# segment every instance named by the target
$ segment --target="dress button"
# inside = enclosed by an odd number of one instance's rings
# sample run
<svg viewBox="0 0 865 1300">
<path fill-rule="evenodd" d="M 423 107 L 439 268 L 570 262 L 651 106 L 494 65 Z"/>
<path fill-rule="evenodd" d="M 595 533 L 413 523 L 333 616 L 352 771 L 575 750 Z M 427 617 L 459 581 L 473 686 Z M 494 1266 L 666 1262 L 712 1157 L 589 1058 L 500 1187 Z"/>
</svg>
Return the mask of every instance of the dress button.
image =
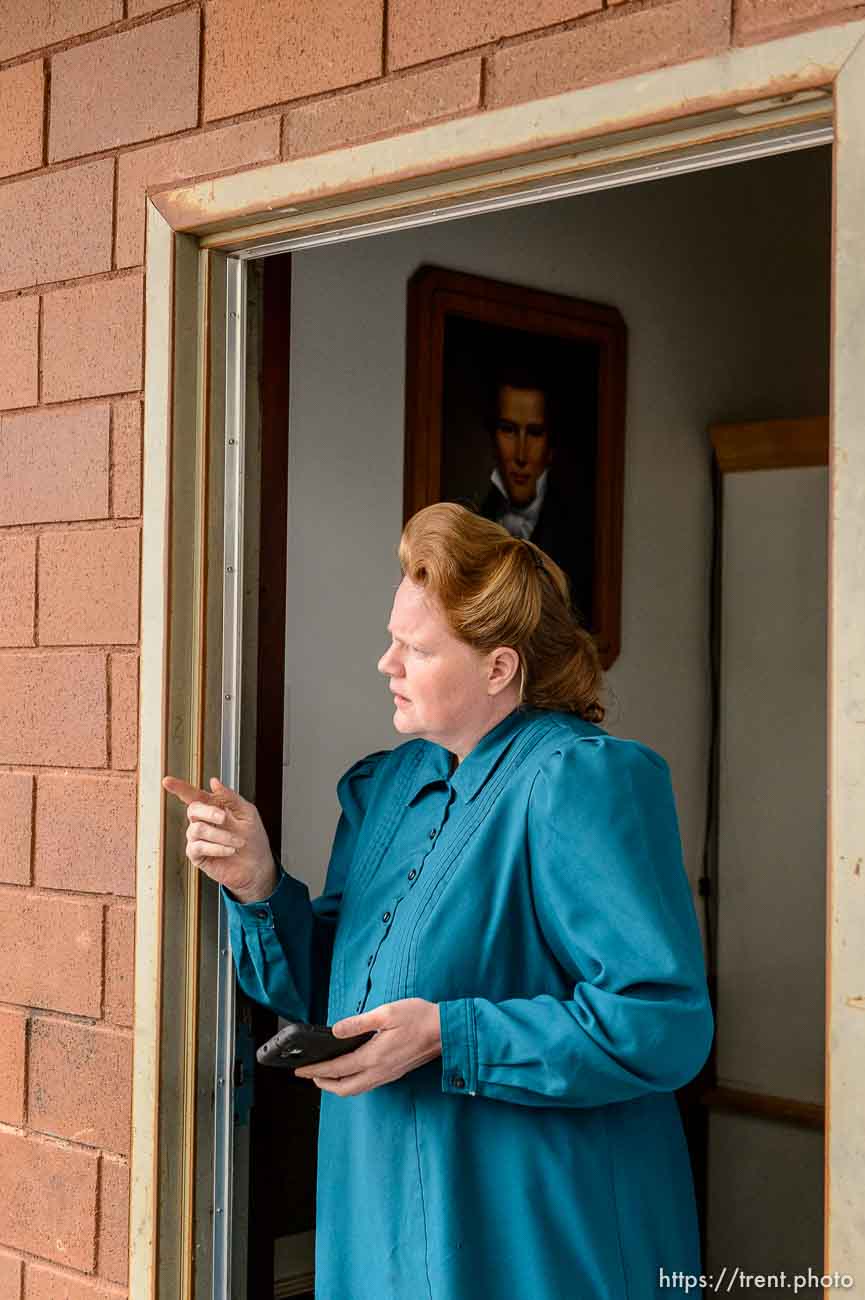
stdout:
<svg viewBox="0 0 865 1300">
<path fill-rule="evenodd" d="M 259 919 L 263 920 L 267 920 L 269 916 L 269 911 L 265 908 L 258 908 L 255 912 L 255 916 Z"/>
<path fill-rule="evenodd" d="M 465 1082 L 464 1078 L 460 1075 L 454 1075 L 452 1081 L 454 1087 L 461 1089 L 465 1087 Z"/>
<path fill-rule="evenodd" d="M 382 917 L 382 922 L 387 923 L 390 919 L 391 915 L 391 911 L 385 911 Z"/>
<path fill-rule="evenodd" d="M 374 955 L 370 954 L 367 959 L 367 963 L 369 967 L 372 963 L 374 959 Z"/>
<path fill-rule="evenodd" d="M 416 869 L 411 869 L 406 877 L 410 881 L 414 879 L 417 875 Z"/>
<path fill-rule="evenodd" d="M 429 838 L 433 840 L 436 836 L 437 832 L 436 828 L 432 828 L 429 833 Z"/>
</svg>

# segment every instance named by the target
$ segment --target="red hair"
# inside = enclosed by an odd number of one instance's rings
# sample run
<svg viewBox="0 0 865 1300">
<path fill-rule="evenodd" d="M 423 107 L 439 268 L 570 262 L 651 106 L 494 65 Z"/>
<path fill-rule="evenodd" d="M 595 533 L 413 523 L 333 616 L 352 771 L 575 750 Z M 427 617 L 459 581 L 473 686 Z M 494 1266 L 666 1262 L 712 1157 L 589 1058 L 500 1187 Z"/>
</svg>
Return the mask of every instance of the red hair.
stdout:
<svg viewBox="0 0 865 1300">
<path fill-rule="evenodd" d="M 515 538 L 503 527 L 456 503 L 442 502 L 420 509 L 405 525 L 398 549 L 403 575 L 437 599 L 454 634 L 483 655 L 502 645 L 512 647 L 519 656 L 522 674 L 520 703 L 537 708 L 571 712 L 599 724 L 606 712 L 599 698 L 603 677 L 597 648 L 590 632 L 581 625 L 571 606 L 567 576 L 551 557 L 531 542 Z"/>
</svg>

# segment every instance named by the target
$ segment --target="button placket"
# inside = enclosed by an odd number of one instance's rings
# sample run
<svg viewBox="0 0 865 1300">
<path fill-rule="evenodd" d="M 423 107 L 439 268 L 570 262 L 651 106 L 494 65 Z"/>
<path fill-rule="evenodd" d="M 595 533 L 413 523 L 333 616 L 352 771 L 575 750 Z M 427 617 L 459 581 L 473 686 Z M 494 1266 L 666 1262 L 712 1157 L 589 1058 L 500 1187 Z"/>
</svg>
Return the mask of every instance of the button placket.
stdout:
<svg viewBox="0 0 865 1300">
<path fill-rule="evenodd" d="M 430 807 L 427 813 L 431 821 L 438 816 L 439 824 L 432 827 L 428 821 L 426 832 L 418 828 L 422 838 L 419 845 L 416 840 L 414 851 L 406 844 L 409 854 L 409 862 L 402 865 L 394 884 L 396 889 L 387 905 L 382 897 L 379 906 L 383 909 L 378 913 L 380 928 L 378 942 L 373 944 L 373 951 L 367 954 L 365 965 L 367 975 L 364 995 L 358 1004 L 358 1011 L 367 1005 L 373 986 L 373 972 L 378 966 L 380 977 L 383 973 L 379 962 L 382 946 L 393 934 L 398 938 L 403 925 L 411 923 L 412 905 L 407 901 L 411 891 L 422 875 L 428 857 L 439 848 L 439 841 L 453 803 L 454 792 L 451 788 L 446 800 L 441 803 L 440 811 Z M 396 912 L 401 903 L 409 909 L 408 919 L 404 918 L 399 930 L 395 930 Z M 387 984 L 387 967 L 382 977 Z M 404 883 L 400 892 L 399 880 Z"/>
<path fill-rule="evenodd" d="M 372 971 L 382 946 L 390 935 L 396 911 L 402 897 L 400 895 L 395 901 L 390 908 L 386 909 L 381 916 L 381 923 L 387 927 L 379 940 L 374 952 L 368 954 L 366 961 L 367 973 L 366 986 L 364 996 L 357 1005 L 357 1011 L 360 1011 L 367 999 L 372 988 Z"/>
</svg>

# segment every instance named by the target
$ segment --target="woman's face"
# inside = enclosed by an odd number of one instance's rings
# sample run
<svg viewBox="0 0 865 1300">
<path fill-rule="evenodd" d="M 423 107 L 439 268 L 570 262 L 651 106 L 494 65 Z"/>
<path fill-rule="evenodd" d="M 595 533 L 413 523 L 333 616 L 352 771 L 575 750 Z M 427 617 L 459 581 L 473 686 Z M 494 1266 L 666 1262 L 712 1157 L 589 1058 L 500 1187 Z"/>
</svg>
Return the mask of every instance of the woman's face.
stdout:
<svg viewBox="0 0 865 1300">
<path fill-rule="evenodd" d="M 504 648 L 483 656 L 453 634 L 438 603 L 428 597 L 423 588 L 405 577 L 397 590 L 387 630 L 392 643 L 378 662 L 378 670 L 387 676 L 395 699 L 394 728 L 404 736 L 419 736 L 445 746 L 461 758 L 497 718 L 517 705 L 517 692 L 513 680 L 518 660 L 515 651 Z"/>
</svg>

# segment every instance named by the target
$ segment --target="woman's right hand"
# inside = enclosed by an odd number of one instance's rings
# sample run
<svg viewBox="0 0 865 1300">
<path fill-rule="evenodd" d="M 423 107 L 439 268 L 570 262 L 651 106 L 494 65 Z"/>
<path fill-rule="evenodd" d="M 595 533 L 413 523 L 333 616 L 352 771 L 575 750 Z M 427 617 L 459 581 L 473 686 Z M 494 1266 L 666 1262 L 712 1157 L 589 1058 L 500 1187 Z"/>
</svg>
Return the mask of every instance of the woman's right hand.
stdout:
<svg viewBox="0 0 865 1300">
<path fill-rule="evenodd" d="M 162 786 L 187 806 L 187 856 L 190 862 L 226 888 L 242 903 L 258 901 L 272 893 L 278 882 L 278 873 L 267 835 L 256 806 L 215 778 L 211 778 L 211 792 L 200 789 L 179 778 L 165 775 Z"/>
</svg>

